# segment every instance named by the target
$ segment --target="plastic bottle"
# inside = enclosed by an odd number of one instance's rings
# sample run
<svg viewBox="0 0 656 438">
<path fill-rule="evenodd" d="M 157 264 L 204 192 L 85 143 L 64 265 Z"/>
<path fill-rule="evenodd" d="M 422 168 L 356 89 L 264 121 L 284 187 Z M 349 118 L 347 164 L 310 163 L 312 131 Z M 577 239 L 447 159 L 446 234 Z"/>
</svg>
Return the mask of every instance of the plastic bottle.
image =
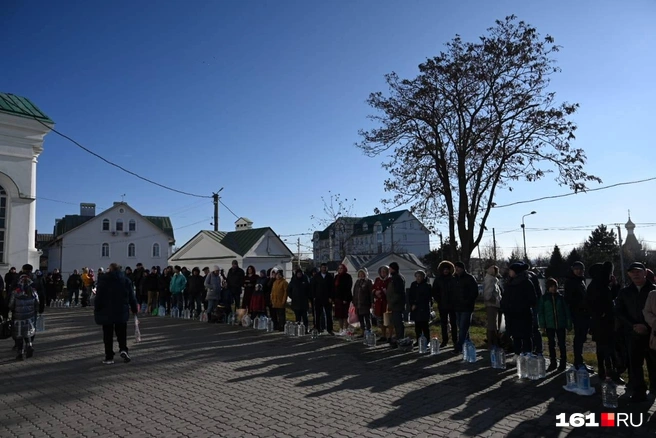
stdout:
<svg viewBox="0 0 656 438">
<path fill-rule="evenodd" d="M 604 407 L 607 408 L 614 409 L 618 408 L 618 402 L 617 385 L 610 378 L 606 378 L 606 379 L 602 384 L 602 402 Z"/>
<path fill-rule="evenodd" d="M 589 391 L 590 387 L 590 379 L 589 374 L 585 366 L 581 366 L 576 372 L 576 388 L 582 391 Z"/>
<path fill-rule="evenodd" d="M 494 348 L 496 348 L 497 362 L 497 368 L 500 369 L 505 370 L 506 368 L 506 354 L 504 349 L 498 346 Z"/>
<path fill-rule="evenodd" d="M 43 315 L 38 315 L 36 322 L 36 331 L 39 332 L 44 332 L 45 330 L 45 319 Z"/>
<path fill-rule="evenodd" d="M 435 356 L 433 355 L 438 355 L 440 352 L 440 342 L 438 338 L 437 337 L 433 337 L 430 342 L 430 355 Z"/>
<path fill-rule="evenodd" d="M 269 333 L 274 331 L 274 324 L 272 319 L 268 318 L 267 319 L 267 324 L 266 331 L 269 332 Z"/>
<path fill-rule="evenodd" d="M 317 329 L 313 329 L 311 332 L 311 339 L 314 340 L 318 339 L 319 335 L 319 333 Z"/>
<path fill-rule="evenodd" d="M 546 361 L 542 353 L 541 353 L 537 355 L 538 369 L 538 379 L 542 379 L 546 378 Z"/>
<path fill-rule="evenodd" d="M 537 380 L 538 378 L 538 359 L 536 355 L 532 354 L 530 354 L 527 361 L 528 363 L 528 378 L 531 380 Z"/>
<path fill-rule="evenodd" d="M 260 317 L 258 316 L 256 316 L 253 321 L 253 328 L 257 330 L 261 329 L 260 328 Z"/>
<path fill-rule="evenodd" d="M 576 369 L 573 365 L 567 370 L 566 375 L 566 388 L 570 390 L 576 389 L 577 385 L 577 371 Z"/>
<path fill-rule="evenodd" d="M 465 356 L 465 361 L 469 363 L 473 363 L 476 362 L 476 350 L 475 346 L 471 340 L 466 340 L 463 348 L 465 353 L 464 358 Z"/>
<path fill-rule="evenodd" d="M 521 353 L 517 358 L 517 377 L 521 379 L 522 378 L 524 378 L 526 374 L 526 370 L 524 369 L 526 366 L 526 357 L 524 353 Z"/>
<path fill-rule="evenodd" d="M 469 349 L 467 347 L 467 341 L 464 342 L 462 351 L 463 355 L 463 361 L 468 362 Z"/>
<path fill-rule="evenodd" d="M 166 315 L 166 307 L 162 306 L 161 305 L 158 309 L 158 316 L 163 317 Z"/>
<path fill-rule="evenodd" d="M 419 346 L 418 345 L 419 349 L 418 349 L 420 354 L 426 354 L 428 351 L 428 343 L 427 339 L 424 335 L 423 332 L 420 337 L 418 342 Z"/>
<path fill-rule="evenodd" d="M 496 346 L 492 346 L 489 350 L 490 360 L 491 366 L 494 370 L 498 368 L 498 363 L 497 350 Z"/>
<path fill-rule="evenodd" d="M 302 322 L 298 324 L 297 331 L 297 336 L 298 336 L 302 337 L 306 335 L 306 328 L 305 326 Z"/>
</svg>

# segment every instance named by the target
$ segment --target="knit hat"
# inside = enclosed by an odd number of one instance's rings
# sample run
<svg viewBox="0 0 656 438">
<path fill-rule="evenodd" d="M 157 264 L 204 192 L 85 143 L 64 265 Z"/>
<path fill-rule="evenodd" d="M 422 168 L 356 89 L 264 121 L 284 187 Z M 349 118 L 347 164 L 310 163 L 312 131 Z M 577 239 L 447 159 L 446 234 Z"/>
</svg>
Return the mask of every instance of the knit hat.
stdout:
<svg viewBox="0 0 656 438">
<path fill-rule="evenodd" d="M 551 286 L 555 286 L 557 290 L 558 286 L 558 282 L 553 278 L 548 278 L 546 281 L 546 287 L 548 290 Z"/>
<path fill-rule="evenodd" d="M 529 266 L 522 262 L 515 262 L 509 266 L 509 269 L 513 271 L 517 274 L 521 273 L 527 270 Z"/>
<path fill-rule="evenodd" d="M 213 267 L 213 271 L 219 271 L 220 269 L 221 268 L 217 265 L 214 265 Z"/>
</svg>

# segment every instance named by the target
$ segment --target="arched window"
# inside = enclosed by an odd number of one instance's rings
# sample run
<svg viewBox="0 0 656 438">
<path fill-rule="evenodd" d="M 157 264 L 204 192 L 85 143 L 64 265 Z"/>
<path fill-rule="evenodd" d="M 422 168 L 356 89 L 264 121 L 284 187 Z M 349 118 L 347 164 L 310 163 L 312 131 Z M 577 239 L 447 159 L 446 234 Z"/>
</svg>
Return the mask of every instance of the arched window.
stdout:
<svg viewBox="0 0 656 438">
<path fill-rule="evenodd" d="M 136 231 L 136 221 L 132 219 L 130 219 L 128 225 L 128 231 Z"/>
<path fill-rule="evenodd" d="M 128 246 L 128 257 L 136 257 L 136 247 L 134 243 L 130 243 Z"/>
<path fill-rule="evenodd" d="M 110 220 L 108 219 L 103 219 L 102 224 L 102 231 L 109 231 L 110 229 Z"/>
<path fill-rule="evenodd" d="M 8 197 L 6 192 L 4 188 L 0 186 L 0 263 L 5 263 L 5 246 L 7 231 L 7 209 Z"/>
<path fill-rule="evenodd" d="M 117 219 L 116 222 L 116 231 L 123 231 L 123 220 L 121 219 Z"/>
<path fill-rule="evenodd" d="M 154 243 L 152 247 L 152 258 L 159 258 L 160 256 L 160 246 L 158 243 Z"/>
<path fill-rule="evenodd" d="M 109 258 L 110 256 L 110 248 L 108 243 L 103 243 L 101 247 L 101 257 L 105 258 Z"/>
</svg>

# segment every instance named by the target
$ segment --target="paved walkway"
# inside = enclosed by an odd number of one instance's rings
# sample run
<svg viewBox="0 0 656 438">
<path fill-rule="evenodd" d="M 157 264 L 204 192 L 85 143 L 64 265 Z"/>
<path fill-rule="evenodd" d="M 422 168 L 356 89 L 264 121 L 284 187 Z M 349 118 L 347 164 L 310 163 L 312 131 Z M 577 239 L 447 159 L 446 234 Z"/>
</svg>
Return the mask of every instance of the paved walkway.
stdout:
<svg viewBox="0 0 656 438">
<path fill-rule="evenodd" d="M 34 359 L 16 363 L 10 340 L 0 343 L 0 437 L 213 437 L 289 437 L 345 437 L 478 436 L 482 437 L 581 436 L 655 436 L 656 416 L 644 415 L 645 423 L 638 429 L 585 428 L 567 429 L 555 427 L 557 413 L 598 412 L 602 409 L 600 396 L 580 397 L 563 391 L 564 375 L 537 382 L 516 380 L 513 367 L 501 372 L 490 368 L 487 353 L 474 364 L 466 364 L 447 351 L 434 358 L 380 348 L 366 350 L 360 343 L 347 343 L 340 339 L 323 337 L 316 341 L 291 339 L 248 329 L 165 318 L 147 317 L 142 321 L 143 342 L 132 347 L 133 363 L 102 366 L 103 350 L 99 327 L 95 326 L 90 309 L 48 309 L 47 332 L 37 335 Z M 133 325 L 129 324 L 130 346 L 133 339 Z M 634 411 L 650 409 L 645 403 Z M 629 412 L 624 402 L 619 411 Z"/>
</svg>

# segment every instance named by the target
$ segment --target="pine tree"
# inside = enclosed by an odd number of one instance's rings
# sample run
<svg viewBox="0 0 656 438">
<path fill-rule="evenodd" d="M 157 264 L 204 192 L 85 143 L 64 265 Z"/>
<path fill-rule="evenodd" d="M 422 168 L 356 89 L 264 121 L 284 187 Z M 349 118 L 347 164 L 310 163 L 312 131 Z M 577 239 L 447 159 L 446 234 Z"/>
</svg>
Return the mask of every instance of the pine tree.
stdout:
<svg viewBox="0 0 656 438">
<path fill-rule="evenodd" d="M 585 261 L 583 259 L 582 252 L 582 248 L 575 248 L 573 249 L 572 249 L 568 256 L 566 260 L 565 266 L 565 270 L 567 273 L 569 269 L 570 269 L 574 262 L 579 261 L 583 262 L 585 265 Z"/>
<path fill-rule="evenodd" d="M 564 276 L 566 267 L 565 262 L 559 247 L 555 245 L 551 255 L 547 269 L 545 270 L 545 274 L 548 278 L 551 277 L 556 279 L 560 278 Z"/>
<path fill-rule="evenodd" d="M 618 258 L 619 248 L 616 236 L 612 228 L 609 230 L 603 223 L 594 230 L 584 244 L 584 249 L 586 264 L 591 266 L 593 264 L 608 261 L 614 262 Z"/>
</svg>

